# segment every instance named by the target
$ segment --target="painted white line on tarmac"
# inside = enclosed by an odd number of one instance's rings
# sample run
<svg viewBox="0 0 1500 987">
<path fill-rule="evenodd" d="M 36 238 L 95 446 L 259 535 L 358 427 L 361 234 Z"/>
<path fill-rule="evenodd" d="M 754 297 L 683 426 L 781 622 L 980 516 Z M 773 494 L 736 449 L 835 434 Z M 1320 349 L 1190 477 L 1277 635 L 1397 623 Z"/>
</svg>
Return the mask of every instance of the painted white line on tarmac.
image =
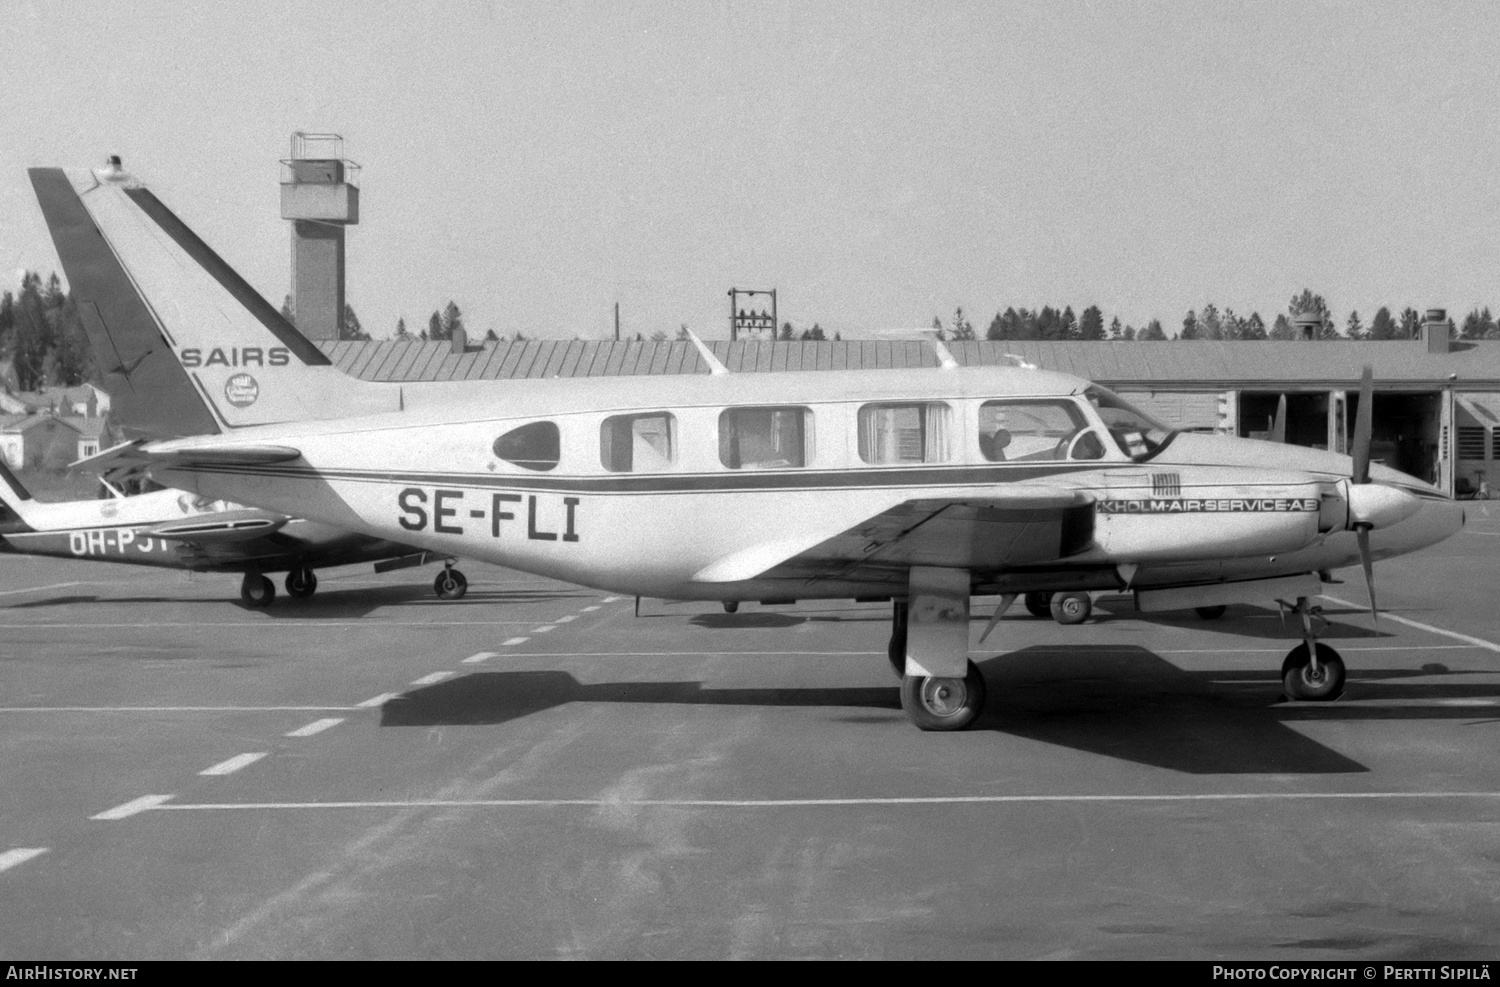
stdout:
<svg viewBox="0 0 1500 987">
<path fill-rule="evenodd" d="M 550 625 L 544 625 L 532 628 L 532 633 L 535 634 L 547 633 L 557 628 L 556 625 L 548 624 Z"/>
<path fill-rule="evenodd" d="M 431 685 L 450 677 L 455 673 L 448 671 L 439 671 L 424 676 L 412 681 L 411 685 L 422 686 Z"/>
<path fill-rule="evenodd" d="M 1381 652 L 1389 651 L 1405 653 L 1419 651 L 1473 650 L 1474 645 L 1376 646 L 1363 647 L 1348 645 L 1341 643 L 1339 648 L 1340 652 L 1358 653 Z M 1288 649 L 1284 647 L 1255 649 L 1247 648 L 1203 649 L 1150 649 L 1154 653 L 1162 655 L 1171 654 L 1285 654 Z M 1105 649 L 1089 648 L 1089 652 L 1098 652 Z M 1127 649 L 1118 649 L 1123 653 Z M 1078 650 L 1069 648 L 1070 652 Z"/>
<path fill-rule="evenodd" d="M 357 704 L 358 707 L 365 708 L 377 708 L 389 701 L 398 698 L 398 693 L 383 693 Z"/>
<path fill-rule="evenodd" d="M 285 733 L 285 737 L 306 737 L 314 735 L 344 722 L 344 718 L 322 718 L 295 730 Z"/>
<path fill-rule="evenodd" d="M 592 612 L 596 611 L 600 609 L 600 607 L 596 605 L 593 605 L 582 608 L 581 612 L 584 613 Z"/>
<path fill-rule="evenodd" d="M 1160 794 L 1001 795 L 771 799 L 541 799 L 445 800 L 219 803 L 173 804 L 159 806 L 166 810 L 364 809 L 581 807 L 588 808 L 806 808 L 850 806 L 1059 803 L 1310 801 L 1418 800 L 1433 799 L 1500 799 L 1500 791 L 1430 791 L 1422 792 L 1277 792 Z"/>
<path fill-rule="evenodd" d="M 0 872 L 10 869 L 47 852 L 47 848 L 16 848 L 0 853 Z"/>
<path fill-rule="evenodd" d="M 48 590 L 75 587 L 83 584 L 81 582 L 73 581 L 43 586 L 12 590 L 0 591 L 0 596 L 5 596 L 36 592 L 42 592 Z"/>
<path fill-rule="evenodd" d="M 148 810 L 156 808 L 169 801 L 174 795 L 147 795 L 115 807 L 90 817 L 91 820 L 100 820 L 111 821 L 123 819 Z"/>
<path fill-rule="evenodd" d="M 462 663 L 479 663 L 498 655 L 494 652 L 483 651 L 470 656 L 462 660 Z"/>
<path fill-rule="evenodd" d="M 1500 653 L 1500 645 L 1484 639 L 1452 631 L 1387 612 L 1382 616 L 1393 621 L 1463 642 L 1495 652 Z M 1323 593 L 1322 598 L 1338 605 L 1354 608 L 1361 606 Z"/>
<path fill-rule="evenodd" d="M 0 713 L 15 713 L 32 712 L 55 713 L 80 712 L 109 713 L 248 712 L 317 712 L 332 711 L 355 712 L 360 708 L 345 705 L 329 706 L 109 706 L 101 707 L 79 706 L 41 707 L 0 707 Z"/>
<path fill-rule="evenodd" d="M 529 640 L 529 637 L 523 637 L 514 637 L 502 642 L 501 646 L 510 647 L 521 644 Z"/>
<path fill-rule="evenodd" d="M 609 652 L 569 652 L 561 655 L 554 653 L 511 653 L 509 657 L 583 658 L 594 657 L 755 657 L 778 656 L 805 656 L 824 657 L 886 655 L 884 651 L 716 651 L 701 650 L 697 651 Z M 994 653 L 984 651 L 973 653 Z"/>
<path fill-rule="evenodd" d="M 252 628 L 289 630 L 296 629 L 330 629 L 396 627 L 446 627 L 469 626 L 494 627 L 527 625 L 530 621 L 397 621 L 374 618 L 345 621 L 280 621 L 269 617 L 261 621 L 237 622 L 215 622 L 209 621 L 187 622 L 102 622 L 98 623 L 54 622 L 0 623 L 0 629 L 28 629 L 33 628 L 79 630 L 101 629 L 218 628 Z"/>
<path fill-rule="evenodd" d="M 253 752 L 238 755 L 198 772 L 202 776 L 221 776 L 230 774 L 243 768 L 267 756 L 267 752 Z"/>
<path fill-rule="evenodd" d="M 570 622 L 576 619 L 576 615 L 566 615 L 555 619 L 555 623 L 560 624 Z"/>
<path fill-rule="evenodd" d="M 616 596 L 610 596 L 603 598 L 602 603 L 610 603 L 618 601 L 620 598 Z"/>
<path fill-rule="evenodd" d="M 1477 531 L 1469 531 L 1470 534 L 1480 535 L 1494 537 L 1500 537 L 1500 533 Z"/>
</svg>

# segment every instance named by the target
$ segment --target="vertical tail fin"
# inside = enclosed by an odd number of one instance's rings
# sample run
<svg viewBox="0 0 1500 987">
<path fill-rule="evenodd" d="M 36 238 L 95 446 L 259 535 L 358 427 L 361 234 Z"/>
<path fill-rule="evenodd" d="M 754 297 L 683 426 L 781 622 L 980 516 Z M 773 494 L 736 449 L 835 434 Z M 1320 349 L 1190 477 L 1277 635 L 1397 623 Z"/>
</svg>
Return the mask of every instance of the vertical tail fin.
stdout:
<svg viewBox="0 0 1500 987">
<path fill-rule="evenodd" d="M 157 438 L 212 433 L 277 422 L 340 417 L 399 409 L 399 388 L 359 381 L 339 372 L 317 346 L 303 336 L 140 182 L 113 165 L 94 171 L 69 172 L 54 168 L 30 169 L 31 179 L 113 402 L 111 418 L 131 435 Z"/>
<path fill-rule="evenodd" d="M 32 501 L 31 495 L 9 469 L 6 464 L 4 458 L 0 455 L 0 535 L 34 530 L 26 519 L 29 514 Z"/>
</svg>

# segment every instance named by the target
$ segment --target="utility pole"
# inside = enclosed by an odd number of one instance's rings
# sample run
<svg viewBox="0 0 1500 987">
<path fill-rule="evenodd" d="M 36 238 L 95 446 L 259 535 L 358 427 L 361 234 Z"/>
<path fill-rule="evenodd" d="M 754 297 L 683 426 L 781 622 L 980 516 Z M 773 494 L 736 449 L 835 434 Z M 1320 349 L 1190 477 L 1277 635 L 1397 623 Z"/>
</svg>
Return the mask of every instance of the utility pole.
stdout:
<svg viewBox="0 0 1500 987">
<path fill-rule="evenodd" d="M 778 329 L 777 298 L 777 289 L 761 290 L 752 290 L 731 288 L 728 293 L 730 301 L 730 319 L 731 341 L 736 341 L 740 330 L 752 331 L 769 328 L 771 332 L 770 338 L 775 341 Z M 759 314 L 752 309 L 748 312 L 738 308 L 737 302 L 740 296 L 752 297 L 757 295 L 769 296 L 771 300 L 771 309 L 768 314 L 763 308 Z"/>
</svg>

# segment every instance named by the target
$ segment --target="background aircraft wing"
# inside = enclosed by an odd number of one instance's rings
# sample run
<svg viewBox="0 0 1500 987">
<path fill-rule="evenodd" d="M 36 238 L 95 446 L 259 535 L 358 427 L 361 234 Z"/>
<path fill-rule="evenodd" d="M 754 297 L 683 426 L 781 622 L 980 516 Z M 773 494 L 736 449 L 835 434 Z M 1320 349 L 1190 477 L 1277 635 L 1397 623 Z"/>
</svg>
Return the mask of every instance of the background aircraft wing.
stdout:
<svg viewBox="0 0 1500 987">
<path fill-rule="evenodd" d="M 810 544 L 805 537 L 800 544 L 768 542 L 740 551 L 701 570 L 694 579 L 701 582 L 729 582 L 758 578 L 827 579 L 883 578 L 911 566 L 932 566 L 967 569 L 980 573 L 1059 560 L 1087 549 L 1093 542 L 1094 499 L 1077 490 L 1013 484 L 982 497 L 911 499 L 886 509 L 854 525 L 830 532 Z"/>
<path fill-rule="evenodd" d="M 241 542 L 264 536 L 281 528 L 289 519 L 282 514 L 254 509 L 244 509 L 205 514 L 155 526 L 145 533 L 151 537 L 189 542 L 201 546 Z"/>
</svg>

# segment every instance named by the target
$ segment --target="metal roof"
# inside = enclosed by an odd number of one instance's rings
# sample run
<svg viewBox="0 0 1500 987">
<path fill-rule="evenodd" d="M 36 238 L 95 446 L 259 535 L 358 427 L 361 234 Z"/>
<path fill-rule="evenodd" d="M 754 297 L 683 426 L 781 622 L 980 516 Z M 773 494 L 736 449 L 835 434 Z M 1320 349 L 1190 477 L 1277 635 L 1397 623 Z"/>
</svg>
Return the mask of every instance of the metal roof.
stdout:
<svg viewBox="0 0 1500 987">
<path fill-rule="evenodd" d="M 1455 341 L 1447 354 L 1428 354 L 1425 341 L 1050 341 L 1012 341 L 946 342 L 960 365 L 1003 365 L 1018 357 L 1041 368 L 1086 378 L 1113 387 L 1167 391 L 1242 389 L 1323 389 L 1347 387 L 1359 380 L 1364 365 L 1370 364 L 1381 389 L 1428 389 L 1453 383 L 1464 390 L 1500 390 L 1500 341 Z M 318 344 L 338 368 L 360 379 L 388 381 L 504 379 L 654 375 L 709 372 L 691 342 L 684 341 L 523 340 L 494 342 L 455 353 L 447 341 L 338 341 Z M 939 365 L 934 349 L 922 340 L 817 342 L 715 341 L 706 344 L 732 372 L 897 368 Z"/>
</svg>

